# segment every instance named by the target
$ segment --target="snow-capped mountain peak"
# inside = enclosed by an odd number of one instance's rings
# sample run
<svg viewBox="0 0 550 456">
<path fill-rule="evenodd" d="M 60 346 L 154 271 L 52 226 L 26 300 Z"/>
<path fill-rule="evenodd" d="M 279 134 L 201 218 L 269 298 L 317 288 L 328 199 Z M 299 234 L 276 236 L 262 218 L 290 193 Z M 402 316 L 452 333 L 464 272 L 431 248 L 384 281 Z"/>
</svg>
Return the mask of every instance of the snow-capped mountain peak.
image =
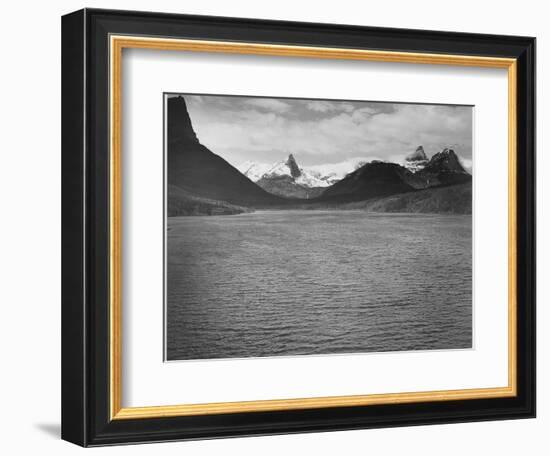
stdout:
<svg viewBox="0 0 550 456">
<path fill-rule="evenodd" d="M 291 153 L 286 160 L 278 162 L 272 165 L 247 162 L 237 167 L 244 174 L 252 180 L 256 182 L 262 179 L 266 179 L 287 176 L 294 180 L 295 183 L 307 187 L 325 187 L 334 183 L 320 174 L 321 173 L 311 171 L 306 168 L 300 167 Z"/>
<path fill-rule="evenodd" d="M 275 178 L 283 176 L 287 176 L 293 179 L 296 184 L 311 188 L 316 187 L 327 187 L 332 185 L 365 163 L 364 161 L 351 161 L 342 163 L 322 165 L 317 165 L 309 167 L 300 167 L 292 153 L 287 159 L 273 164 L 260 163 L 249 161 L 243 163 L 237 167 L 239 170 L 253 181 L 256 182 L 263 178 Z"/>
<path fill-rule="evenodd" d="M 246 161 L 237 166 L 237 169 L 251 180 L 254 182 L 258 181 L 264 174 L 270 170 L 273 165 L 271 164 L 259 163 L 251 161 Z"/>
<path fill-rule="evenodd" d="M 414 173 L 423 169 L 427 165 L 429 161 L 427 156 L 422 145 L 419 145 L 415 151 L 406 156 L 403 165 L 406 168 L 410 171 Z"/>
</svg>

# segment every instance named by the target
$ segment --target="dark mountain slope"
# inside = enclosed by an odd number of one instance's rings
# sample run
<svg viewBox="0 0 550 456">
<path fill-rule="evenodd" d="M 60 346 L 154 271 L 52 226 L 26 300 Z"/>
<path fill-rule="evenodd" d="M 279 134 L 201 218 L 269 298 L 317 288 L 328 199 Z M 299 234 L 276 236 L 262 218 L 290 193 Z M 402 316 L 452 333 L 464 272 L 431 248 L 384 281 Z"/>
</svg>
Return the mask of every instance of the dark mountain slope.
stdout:
<svg viewBox="0 0 550 456">
<path fill-rule="evenodd" d="M 430 213 L 449 214 L 472 214 L 472 187 L 471 182 L 443 187 L 437 187 L 411 192 L 389 196 L 383 198 L 346 204 L 340 207 L 343 209 L 361 209 L 374 212 Z"/>
<path fill-rule="evenodd" d="M 426 182 L 426 187 L 431 187 L 443 185 L 449 185 L 467 182 L 471 182 L 471 176 L 462 166 L 456 153 L 451 149 L 445 148 L 444 150 L 435 154 L 429 161 L 423 169 L 414 174 L 416 176 Z"/>
<path fill-rule="evenodd" d="M 181 188 L 199 197 L 228 202 L 239 206 L 267 206 L 284 203 L 284 199 L 273 195 L 267 192 L 254 183 L 226 161 L 200 143 L 193 129 L 185 101 L 183 97 L 179 96 L 167 99 L 168 109 L 168 128 L 167 137 L 168 159 L 167 164 L 168 184 Z"/>
<path fill-rule="evenodd" d="M 350 173 L 346 177 L 325 190 L 321 196 L 315 200 L 322 201 L 339 201 L 343 202 L 367 200 L 368 199 L 413 191 L 417 186 L 415 175 L 398 164 L 375 161 L 373 161 Z"/>
</svg>

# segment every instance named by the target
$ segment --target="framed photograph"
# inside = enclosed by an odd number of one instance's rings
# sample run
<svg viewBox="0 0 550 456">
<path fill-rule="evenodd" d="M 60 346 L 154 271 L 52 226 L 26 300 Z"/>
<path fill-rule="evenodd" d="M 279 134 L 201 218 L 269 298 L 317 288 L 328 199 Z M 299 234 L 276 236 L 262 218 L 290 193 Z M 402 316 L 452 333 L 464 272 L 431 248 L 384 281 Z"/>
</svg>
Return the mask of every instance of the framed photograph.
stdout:
<svg viewBox="0 0 550 456">
<path fill-rule="evenodd" d="M 535 417 L 535 38 L 86 9 L 62 17 L 62 149 L 63 208 L 62 273 L 62 437 L 83 446 Z"/>
</svg>

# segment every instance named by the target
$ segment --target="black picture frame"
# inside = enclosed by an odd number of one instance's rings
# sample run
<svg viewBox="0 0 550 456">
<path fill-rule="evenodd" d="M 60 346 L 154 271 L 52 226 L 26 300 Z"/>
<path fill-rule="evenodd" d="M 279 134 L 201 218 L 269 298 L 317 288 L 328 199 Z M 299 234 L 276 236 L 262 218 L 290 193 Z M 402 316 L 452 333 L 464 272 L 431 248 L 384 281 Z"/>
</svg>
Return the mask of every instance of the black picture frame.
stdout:
<svg viewBox="0 0 550 456">
<path fill-rule="evenodd" d="M 535 417 L 535 39 L 530 37 L 489 35 L 214 17 L 90 9 L 84 9 L 62 17 L 62 438 L 82 446 L 323 431 L 524 418 Z M 374 50 L 517 58 L 517 395 L 513 397 L 426 402 L 194 416 L 116 420 L 110 419 L 109 279 L 109 38 L 112 34 L 150 36 Z"/>
</svg>

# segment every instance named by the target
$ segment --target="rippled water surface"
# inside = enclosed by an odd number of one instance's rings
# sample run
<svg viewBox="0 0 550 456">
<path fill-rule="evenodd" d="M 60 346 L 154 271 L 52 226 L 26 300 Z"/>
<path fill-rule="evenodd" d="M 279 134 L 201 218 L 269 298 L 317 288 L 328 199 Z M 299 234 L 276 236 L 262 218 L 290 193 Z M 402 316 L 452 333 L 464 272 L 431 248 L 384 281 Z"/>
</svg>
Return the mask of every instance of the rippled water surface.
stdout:
<svg viewBox="0 0 550 456">
<path fill-rule="evenodd" d="M 260 211 L 236 216 L 178 217 L 167 219 L 167 332 L 166 343 L 168 360 L 346 353 L 381 351 L 470 348 L 472 344 L 472 216 L 375 214 L 355 211 Z"/>
</svg>

